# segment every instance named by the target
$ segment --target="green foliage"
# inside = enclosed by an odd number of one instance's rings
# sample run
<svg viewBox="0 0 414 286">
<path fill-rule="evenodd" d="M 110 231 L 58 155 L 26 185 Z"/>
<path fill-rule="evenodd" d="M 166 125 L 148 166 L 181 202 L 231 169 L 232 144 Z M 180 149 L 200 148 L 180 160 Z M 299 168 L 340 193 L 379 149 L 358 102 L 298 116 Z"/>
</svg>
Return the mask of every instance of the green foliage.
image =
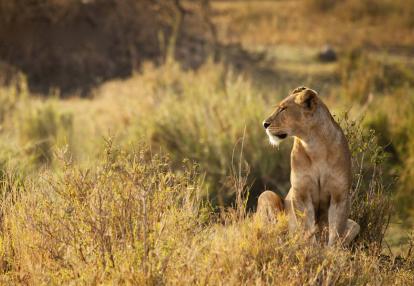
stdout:
<svg viewBox="0 0 414 286">
<path fill-rule="evenodd" d="M 399 214 L 405 219 L 409 217 L 410 211 L 414 206 L 414 202 L 412 198 L 414 181 L 412 180 L 413 176 L 411 167 L 413 163 L 414 153 L 414 127 L 414 117 L 411 111 L 414 109 L 413 88 L 400 88 L 389 94 L 385 95 L 374 103 L 372 110 L 366 117 L 364 122 L 367 127 L 375 130 L 378 135 L 380 145 L 383 146 L 384 150 L 389 157 L 382 165 L 384 170 L 385 182 L 389 182 L 388 176 L 398 176 L 398 184 L 395 185 L 397 201 L 397 209 Z"/>
<path fill-rule="evenodd" d="M 369 98 L 370 94 L 382 93 L 392 91 L 403 86 L 414 86 L 414 72 L 410 66 L 399 63 L 384 63 L 382 59 L 377 59 L 364 53 L 359 49 L 351 49 L 340 62 L 338 70 L 340 75 L 342 86 L 342 94 L 352 102 L 364 103 Z"/>
<path fill-rule="evenodd" d="M 358 239 L 360 243 L 367 244 L 376 244 L 377 250 L 381 250 L 381 245 L 390 220 L 392 211 L 391 194 L 391 189 L 384 177 L 383 167 L 386 157 L 382 147 L 377 142 L 377 138 L 373 130 L 369 131 L 365 130 L 360 123 L 350 120 L 346 114 L 340 119 L 340 123 L 348 140 L 352 158 L 353 182 L 351 192 L 351 218 L 358 222 L 361 226 L 361 230 Z"/>
<path fill-rule="evenodd" d="M 266 187 L 285 195 L 290 186 L 289 179 L 290 166 L 289 154 L 290 144 L 283 143 L 280 150 L 270 148 L 260 123 L 266 115 L 265 106 L 266 98 L 257 92 L 247 82 L 221 71 L 219 65 L 206 67 L 200 74 L 180 74 L 164 69 L 162 74 L 156 73 L 157 83 L 153 88 L 155 94 L 162 94 L 154 110 L 148 110 L 141 115 L 141 135 L 149 138 L 153 146 L 157 146 L 171 154 L 173 169 L 180 169 L 184 159 L 189 159 L 188 163 L 196 162 L 200 166 L 200 170 L 205 173 L 209 199 L 214 205 L 227 206 L 233 202 L 238 189 L 232 179 L 235 173 L 241 173 L 246 180 L 244 186 L 250 187 L 249 207 L 254 207 L 258 196 Z M 352 216 L 361 226 L 360 242 L 364 244 L 376 243 L 379 250 L 389 222 L 391 211 L 391 194 L 389 186 L 393 179 L 385 175 L 382 168 L 385 163 L 386 156 L 374 133 L 366 131 L 360 123 L 354 122 L 346 115 L 339 118 L 349 142 L 353 158 L 353 185 L 351 193 Z M 231 171 L 238 166 L 237 172 Z"/>
<path fill-rule="evenodd" d="M 412 214 L 414 207 L 414 201 L 413 197 L 414 191 L 414 169 L 411 167 L 414 166 L 414 115 L 412 111 L 414 107 L 413 89 L 409 90 L 405 90 L 402 99 L 405 99 L 399 107 L 399 121 L 394 130 L 395 134 L 392 135 L 395 137 L 402 163 L 400 166 L 401 170 L 397 196 L 400 208 L 400 213 L 406 218 Z"/>
<path fill-rule="evenodd" d="M 190 159 L 189 163 L 198 162 L 201 171 L 206 173 L 209 199 L 216 205 L 228 205 L 233 201 L 236 190 L 231 180 L 232 170 L 236 162 L 243 162 L 239 169 L 247 179 L 245 185 L 250 186 L 250 207 L 255 205 L 257 196 L 267 187 L 285 195 L 289 187 L 289 144 L 282 144 L 282 150 L 266 148 L 269 144 L 260 124 L 266 114 L 264 108 L 266 99 L 258 93 L 245 81 L 235 78 L 230 74 L 221 74 L 217 66 L 209 66 L 195 77 L 181 74 L 179 78 L 175 73 L 166 71 L 158 76 L 158 84 L 155 90 L 162 89 L 159 93 L 165 95 L 158 102 L 156 112 L 150 110 L 144 115 L 145 123 L 141 125 L 146 131 L 151 130 L 147 135 L 153 144 L 167 150 L 172 156 L 172 165 L 180 165 L 184 158 Z M 365 131 L 359 123 L 354 122 L 345 115 L 339 118 L 348 138 L 353 157 L 353 186 L 351 194 L 352 202 L 352 216 L 361 226 L 360 242 L 366 244 L 376 243 L 379 250 L 391 215 L 391 194 L 388 186 L 392 178 L 385 177 L 382 168 L 386 158 L 382 148 L 378 144 L 374 133 Z M 211 74 L 211 68 L 216 72 Z"/>
<path fill-rule="evenodd" d="M 17 107 L 20 100 L 21 101 L 27 99 L 29 94 L 28 90 L 27 83 L 23 75 L 19 75 L 15 81 L 8 86 L 2 87 L 0 89 L 0 124 L 3 124 L 6 119 L 10 119 L 11 116 Z"/>
<path fill-rule="evenodd" d="M 262 120 L 272 111 L 271 105 L 266 108 L 266 101 L 263 95 L 257 92 L 241 77 L 236 77 L 222 70 L 221 66 L 211 65 L 206 67 L 197 74 L 184 74 L 174 75 L 174 70 L 158 72 L 157 77 L 159 82 L 155 90 L 155 94 L 163 94 L 158 103 L 156 111 L 150 110 L 145 113 L 145 122 L 140 121 L 141 133 L 148 132 L 147 136 L 155 146 L 159 146 L 170 153 L 174 164 L 179 164 L 185 159 L 198 163 L 202 171 L 207 173 L 206 181 L 209 185 L 209 196 L 215 205 L 229 205 L 235 193 L 233 185 L 228 179 L 233 165 L 240 160 L 249 166 L 249 173 L 248 185 L 254 184 L 251 191 L 253 195 L 251 204 L 255 203 L 256 197 L 263 190 L 265 185 L 282 193 L 287 191 L 287 180 L 289 172 L 287 145 L 279 151 L 269 146 L 267 137 L 261 125 Z M 274 96 L 272 104 L 276 103 L 278 96 Z M 247 168 L 243 168 L 243 175 L 247 172 Z"/>
<path fill-rule="evenodd" d="M 281 150 L 271 149 L 261 126 L 262 119 L 273 110 L 265 107 L 270 97 L 274 104 L 280 95 L 261 95 L 244 78 L 235 76 L 221 66 L 211 64 L 196 72 L 182 72 L 174 65 L 144 70 L 141 80 L 133 83 L 142 91 L 127 101 L 129 108 L 138 110 L 137 124 L 132 124 L 127 133 L 137 130 L 132 137 L 108 140 L 105 150 L 90 164 L 83 166 L 63 153 L 59 161 L 53 157 L 55 146 L 62 144 L 62 138 L 72 138 L 70 131 L 75 123 L 70 114 L 58 111 L 56 103 L 31 100 L 19 103 L 17 112 L 19 139 L 27 145 L 25 156 L 37 158 L 46 153 L 47 157 L 34 162 L 54 162 L 52 169 L 49 163 L 33 171 L 33 176 L 20 176 L 21 172 L 6 167 L 10 160 L 5 161 L 4 176 L 0 241 L 0 257 L 1 283 L 52 284 L 121 284 L 136 283 L 144 285 L 159 284 L 211 284 L 224 283 L 230 285 L 276 283 L 283 280 L 288 284 L 342 283 L 347 284 L 410 284 L 414 279 L 406 263 L 396 273 L 393 262 L 381 262 L 378 258 L 391 210 L 390 193 L 383 176 L 384 153 L 377 143 L 375 134 L 364 129 L 345 115 L 339 119 L 349 141 L 352 154 L 354 183 L 351 190 L 352 218 L 361 225 L 361 232 L 353 250 L 327 248 L 320 244 L 311 245 L 303 238 L 287 234 L 287 220 L 282 215 L 276 225 L 264 225 L 251 216 L 246 205 L 249 192 L 249 207 L 255 205 L 257 193 L 264 190 L 264 185 L 282 193 L 289 188 L 289 144 L 283 144 Z M 125 144 L 128 138 L 136 141 L 137 132 L 141 139 L 148 140 L 150 147 Z M 219 214 L 215 208 L 219 204 L 234 207 L 222 208 Z M 45 138 L 47 143 L 34 146 Z M 110 108 L 117 109 L 110 100 Z M 301 268 L 293 274 L 292 269 Z"/>
<path fill-rule="evenodd" d="M 25 106 L 26 109 L 19 119 L 19 133 L 20 141 L 26 152 L 31 158 L 32 162 L 36 165 L 47 164 L 52 164 L 53 153 L 54 147 L 67 145 L 67 146 L 71 147 L 73 120 L 71 114 L 57 111 L 53 104 L 48 103 L 37 107 Z"/>
</svg>

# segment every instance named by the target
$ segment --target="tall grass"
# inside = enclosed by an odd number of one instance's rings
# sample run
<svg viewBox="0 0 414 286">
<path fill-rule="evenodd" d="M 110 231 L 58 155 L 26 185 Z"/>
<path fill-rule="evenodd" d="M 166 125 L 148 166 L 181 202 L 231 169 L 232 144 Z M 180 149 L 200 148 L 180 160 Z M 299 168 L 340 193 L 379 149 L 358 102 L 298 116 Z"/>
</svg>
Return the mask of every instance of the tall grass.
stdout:
<svg viewBox="0 0 414 286">
<path fill-rule="evenodd" d="M 412 114 L 412 109 L 414 108 L 413 89 L 408 87 L 402 88 L 385 95 L 372 105 L 375 112 L 371 112 L 365 121 L 367 126 L 376 130 L 380 135 L 381 140 L 390 158 L 384 165 L 388 173 L 394 176 L 398 176 L 398 184 L 396 185 L 397 205 L 397 209 L 403 218 L 410 220 L 410 216 L 414 203 L 412 199 L 413 189 L 413 179 L 412 166 L 414 155 L 414 127 L 414 118 Z"/>
<path fill-rule="evenodd" d="M 76 281 L 89 284 L 98 282 L 110 277 L 121 282 L 134 281 L 139 284 L 148 279 L 155 281 L 161 278 L 165 264 L 169 262 L 171 253 L 181 241 L 186 231 L 196 232 L 208 217 L 208 210 L 203 208 L 198 195 L 199 189 L 196 169 L 187 169 L 181 174 L 174 174 L 168 170 L 168 159 L 162 155 L 151 155 L 150 150 L 141 147 L 132 153 L 114 149 L 109 142 L 101 162 L 94 169 L 79 169 L 65 161 L 63 174 L 56 175 L 50 172 L 45 173 L 40 181 L 29 183 L 27 191 L 19 193 L 16 189 L 14 195 L 19 198 L 16 203 L 4 202 L 6 215 L 3 221 L 2 244 L 2 260 L 4 277 L 36 285 L 43 284 L 58 284 Z"/>
<path fill-rule="evenodd" d="M 2 184 L 2 188 L 10 188 L 10 195 L 2 202 L 3 216 L 0 237 L 0 280 L 2 284 L 54 285 L 71 284 L 101 284 L 176 285 L 211 284 L 241 285 L 249 284 L 320 285 L 336 284 L 412 284 L 414 279 L 407 256 L 407 263 L 397 265 L 391 260 L 381 260 L 372 246 L 367 244 L 367 250 L 359 249 L 352 251 L 315 244 L 311 245 L 301 237 L 288 235 L 286 217 L 280 216 L 278 223 L 267 225 L 249 215 L 238 216 L 242 212 L 243 204 L 236 204 L 234 209 L 224 210 L 220 216 L 215 215 L 207 203 L 202 201 L 202 177 L 196 167 L 183 166 L 180 173 L 172 172 L 170 159 L 166 155 L 154 154 L 152 150 L 142 145 L 127 149 L 120 149 L 108 140 L 106 149 L 94 168 L 79 168 L 66 161 L 62 161 L 64 168 L 62 173 L 46 172 L 41 175 L 42 180 L 26 180 L 20 189 L 15 177 L 8 173 L 8 185 Z M 367 224 L 376 224 L 376 220 L 369 216 Z M 366 206 L 372 204 L 367 197 L 362 197 Z"/>
<path fill-rule="evenodd" d="M 259 93 L 245 80 L 234 76 L 213 65 L 196 74 L 183 74 L 173 80 L 168 76 L 168 81 L 162 77 L 169 75 L 176 75 L 165 70 L 156 76 L 160 83 L 157 89 L 162 89 L 163 97 L 159 99 L 156 108 L 145 113 L 145 122 L 141 125 L 153 145 L 165 150 L 172 155 L 172 165 L 180 165 L 186 159 L 199 165 L 201 171 L 206 173 L 206 181 L 209 199 L 214 205 L 225 206 L 237 199 L 234 178 L 243 174 L 244 185 L 250 186 L 248 208 L 254 208 L 258 195 L 266 189 L 272 189 L 284 197 L 289 188 L 289 177 L 290 165 L 289 154 L 290 142 L 283 143 L 280 150 L 270 148 L 260 123 L 273 106 L 267 102 L 276 103 L 283 95 L 277 93 L 265 96 Z M 376 243 L 379 250 L 391 216 L 391 189 L 383 177 L 382 165 L 385 161 L 385 156 L 374 133 L 364 130 L 361 123 L 353 121 L 346 116 L 340 116 L 339 120 L 343 126 L 349 142 L 353 156 L 353 161 L 352 216 L 361 226 L 360 242 L 366 244 Z M 234 154 L 242 159 L 235 165 Z M 234 166 L 238 167 L 238 172 L 234 172 Z M 241 151 L 244 156 L 239 156 Z"/>
<path fill-rule="evenodd" d="M 232 166 L 232 158 L 234 153 L 239 154 L 243 144 L 243 159 L 250 169 L 248 184 L 253 184 L 252 192 L 254 200 L 266 186 L 271 187 L 282 194 L 287 191 L 286 180 L 289 174 L 288 153 L 270 148 L 266 136 L 260 124 L 281 96 L 276 91 L 266 97 L 258 92 L 242 77 L 238 77 L 225 70 L 219 65 L 210 65 L 195 73 L 179 73 L 178 77 L 173 70 L 148 71 L 149 74 L 155 72 L 159 83 L 155 88 L 154 94 L 163 94 L 155 108 L 144 113 L 145 120 L 139 122 L 141 129 L 139 134 L 150 139 L 153 145 L 168 151 L 172 156 L 173 164 L 179 164 L 185 159 L 196 162 L 207 175 L 206 182 L 209 186 L 209 195 L 214 205 L 229 205 L 235 194 L 229 186 L 233 184 L 228 180 Z"/>
<path fill-rule="evenodd" d="M 358 222 L 361 226 L 361 230 L 358 236 L 358 242 L 367 245 L 374 244 L 372 249 L 376 248 L 376 251 L 381 251 L 383 240 L 393 212 L 391 199 L 392 195 L 392 188 L 384 178 L 383 164 L 385 164 L 386 156 L 382 147 L 378 145 L 377 138 L 373 130 L 365 130 L 361 124 L 348 118 L 347 113 L 338 120 L 344 131 L 349 143 L 352 156 L 352 187 L 350 192 L 351 204 L 351 218 Z"/>
<path fill-rule="evenodd" d="M 332 13 L 343 20 L 360 21 L 364 21 L 374 23 L 382 23 L 386 22 L 397 27 L 412 27 L 412 18 L 410 15 L 414 8 L 414 2 L 411 0 L 406 1 L 402 0 L 391 1 L 387 0 L 367 0 L 363 1 L 353 0 L 344 1 L 326 0 L 306 0 L 305 3 L 306 7 L 310 9 L 310 11 L 315 12 Z"/>
<path fill-rule="evenodd" d="M 72 115 L 68 113 L 58 111 L 50 101 L 48 103 L 35 107 L 26 104 L 24 112 L 20 113 L 19 126 L 20 141 L 26 152 L 30 158 L 34 165 L 51 164 L 55 147 L 64 146 L 72 147 L 73 122 Z"/>
<path fill-rule="evenodd" d="M 29 93 L 26 79 L 22 74 L 16 77 L 14 82 L 7 86 L 0 88 L 0 121 L 3 129 L 6 120 L 11 118 L 11 116 L 18 106 L 19 102 L 26 99 L 29 95 Z"/>
<path fill-rule="evenodd" d="M 384 62 L 384 58 L 375 57 L 366 53 L 362 50 L 358 48 L 348 50 L 340 62 L 338 68 L 338 72 L 340 76 L 342 92 L 343 96 L 347 98 L 354 103 L 363 103 L 367 101 L 370 96 L 397 90 L 402 87 L 407 87 L 414 86 L 414 74 L 410 65 L 406 64 L 391 62 Z"/>
<path fill-rule="evenodd" d="M 138 115 L 127 124 L 121 123 L 112 126 L 126 126 L 119 138 L 107 140 L 103 151 L 96 145 L 98 155 L 90 164 L 84 164 L 56 151 L 61 144 L 61 137 L 72 138 L 69 132 L 81 132 L 72 120 L 66 125 L 64 115 L 76 116 L 58 109 L 56 102 L 28 98 L 19 102 L 8 120 L 22 124 L 17 130 L 7 130 L 12 135 L 33 143 L 7 147 L 32 164 L 31 175 L 12 163 L 16 158 L 5 157 L 1 166 L 0 280 L 2 284 L 56 285 L 67 284 L 229 284 L 309 284 L 412 284 L 414 277 L 410 269 L 411 255 L 406 255 L 400 265 L 380 255 L 391 209 L 390 191 L 383 179 L 384 152 L 377 144 L 376 136 L 345 115 L 338 118 L 348 138 L 353 157 L 354 184 L 351 191 L 352 217 L 361 225 L 361 232 L 352 249 L 330 249 L 318 244 L 311 245 L 303 238 L 288 234 L 286 218 L 282 215 L 276 223 L 265 225 L 250 214 L 258 195 L 265 187 L 284 194 L 289 187 L 289 141 L 278 150 L 270 147 L 261 126 L 262 119 L 272 111 L 272 105 L 284 95 L 278 92 L 261 94 L 245 78 L 236 76 L 221 65 L 209 64 L 197 72 L 182 72 L 175 64 L 161 68 L 146 67 L 140 77 L 131 80 L 126 97 L 121 100 Z M 48 138 L 38 153 L 27 147 Z M 47 160 L 30 160 L 37 154 L 48 154 Z M 96 122 L 86 116 L 95 125 L 104 125 L 108 121 Z M 78 149 L 87 139 L 79 137 Z M 112 97 L 108 104 L 115 109 Z M 225 206 L 218 212 L 216 206 Z"/>
<path fill-rule="evenodd" d="M 412 150 L 413 123 L 412 110 L 414 106 L 412 97 L 414 82 L 414 74 L 412 70 L 412 63 L 408 62 L 404 63 L 368 54 L 360 49 L 352 49 L 339 61 L 338 70 L 341 80 L 341 87 L 338 92 L 342 98 L 354 105 L 359 102 L 359 113 L 364 118 L 363 123 L 366 128 L 375 130 L 378 137 L 378 143 L 384 150 L 385 158 L 381 161 L 383 181 L 388 185 L 395 183 L 393 187 L 398 198 L 397 211 L 406 219 L 414 204 L 411 199 L 412 189 L 412 179 L 411 167 L 413 159 Z"/>
</svg>

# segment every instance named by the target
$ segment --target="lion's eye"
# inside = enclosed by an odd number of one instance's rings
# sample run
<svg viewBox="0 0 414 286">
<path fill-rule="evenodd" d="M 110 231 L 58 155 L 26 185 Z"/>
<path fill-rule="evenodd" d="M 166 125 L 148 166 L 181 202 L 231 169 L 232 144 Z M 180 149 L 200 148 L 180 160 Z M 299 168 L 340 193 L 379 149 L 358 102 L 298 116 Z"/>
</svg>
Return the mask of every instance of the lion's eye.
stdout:
<svg viewBox="0 0 414 286">
<path fill-rule="evenodd" d="M 281 113 L 282 112 L 286 110 L 288 108 L 286 107 L 282 107 L 279 112 Z"/>
</svg>

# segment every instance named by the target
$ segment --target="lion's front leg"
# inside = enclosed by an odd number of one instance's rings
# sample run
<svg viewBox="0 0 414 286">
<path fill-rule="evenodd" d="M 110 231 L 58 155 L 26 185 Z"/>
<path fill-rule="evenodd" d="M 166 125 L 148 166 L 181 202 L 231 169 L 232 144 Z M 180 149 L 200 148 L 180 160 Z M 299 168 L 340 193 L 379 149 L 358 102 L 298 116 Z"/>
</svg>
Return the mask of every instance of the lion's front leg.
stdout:
<svg viewBox="0 0 414 286">
<path fill-rule="evenodd" d="M 331 199 L 328 213 L 329 229 L 329 235 L 328 246 L 332 246 L 337 242 L 338 238 L 342 238 L 347 226 L 348 208 L 348 199 L 346 195 L 337 195 L 332 195 Z"/>
<path fill-rule="evenodd" d="M 285 200 L 285 209 L 288 216 L 289 226 L 289 231 L 292 233 L 298 229 L 298 228 L 305 232 L 306 236 L 314 240 L 315 238 L 314 234 L 316 233 L 317 229 L 315 215 L 315 211 L 312 200 L 310 195 L 300 196 L 296 195 L 295 189 L 291 189 L 288 194 Z"/>
<path fill-rule="evenodd" d="M 317 233 L 318 229 L 317 225 L 316 224 L 315 210 L 311 196 L 308 196 L 305 201 L 305 209 L 304 213 L 305 225 L 305 232 L 308 238 L 312 238 L 312 241 L 316 242 L 316 239 L 315 234 Z"/>
</svg>

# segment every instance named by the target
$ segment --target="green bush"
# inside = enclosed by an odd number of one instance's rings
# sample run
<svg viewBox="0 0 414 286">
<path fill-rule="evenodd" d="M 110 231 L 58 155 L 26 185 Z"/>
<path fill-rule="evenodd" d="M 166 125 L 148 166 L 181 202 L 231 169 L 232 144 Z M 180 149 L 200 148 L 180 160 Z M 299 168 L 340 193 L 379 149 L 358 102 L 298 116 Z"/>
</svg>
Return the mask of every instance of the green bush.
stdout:
<svg viewBox="0 0 414 286">
<path fill-rule="evenodd" d="M 26 80 L 23 75 L 19 75 L 15 81 L 8 86 L 4 86 L 0 87 L 0 124 L 3 124 L 6 119 L 9 119 L 13 116 L 11 116 L 18 106 L 19 102 L 23 101 L 27 99 L 29 93 L 27 84 Z"/>
<path fill-rule="evenodd" d="M 357 102 L 362 103 L 366 102 L 371 94 L 383 93 L 390 92 L 402 87 L 407 87 L 414 86 L 414 73 L 412 69 L 409 65 L 404 65 L 400 63 L 388 63 L 376 58 L 373 56 L 369 56 L 359 49 L 353 49 L 345 53 L 345 55 L 340 62 L 338 69 L 340 76 L 343 96 L 352 102 Z"/>
<path fill-rule="evenodd" d="M 384 149 L 389 158 L 382 164 L 384 169 L 384 182 L 390 184 L 394 176 L 398 178 L 398 184 L 393 185 L 396 191 L 397 203 L 397 209 L 400 215 L 406 220 L 409 216 L 410 212 L 414 205 L 412 198 L 413 190 L 413 183 L 412 164 L 414 156 L 414 149 L 412 143 L 414 139 L 414 119 L 412 112 L 414 107 L 413 92 L 412 88 L 403 87 L 385 95 L 373 102 L 372 107 L 366 116 L 364 122 L 365 126 L 375 130 L 378 135 L 379 143 Z"/>
<path fill-rule="evenodd" d="M 226 206 L 234 202 L 237 188 L 231 179 L 236 172 L 247 178 L 245 183 L 250 193 L 248 207 L 254 207 L 257 201 L 257 196 L 266 188 L 271 189 L 285 196 L 290 186 L 289 178 L 290 166 L 290 142 L 285 142 L 279 150 L 270 147 L 260 123 L 272 109 L 266 110 L 266 97 L 256 92 L 247 82 L 228 74 L 220 74 L 221 70 L 214 66 L 215 73 L 211 73 L 210 68 L 201 74 L 181 74 L 165 79 L 167 73 L 157 76 L 159 83 L 155 88 L 155 94 L 160 94 L 156 109 L 141 115 L 140 127 L 145 131 L 153 146 L 167 151 L 171 155 L 173 168 L 182 164 L 183 160 L 190 159 L 188 163 L 196 162 L 200 166 L 200 170 L 206 173 L 207 194 L 213 205 Z M 342 124 L 349 141 L 353 157 L 353 161 L 352 216 L 362 227 L 360 238 L 366 244 L 382 241 L 391 211 L 390 192 L 382 170 L 385 158 L 382 148 L 378 145 L 375 134 L 365 131 L 361 125 L 354 122 L 344 115 L 339 120 Z M 280 95 L 272 99 L 275 104 Z"/>
<path fill-rule="evenodd" d="M 414 116 L 412 112 L 414 106 L 413 89 L 403 91 L 403 96 L 399 98 L 403 101 L 393 103 L 399 106 L 398 115 L 398 124 L 395 123 L 393 136 L 395 136 L 402 163 L 400 166 L 401 169 L 399 175 L 400 175 L 398 188 L 397 191 L 397 196 L 400 212 L 404 218 L 409 218 L 410 223 L 414 223 L 411 219 L 414 207 L 414 201 L 413 197 L 414 191 L 414 172 L 413 168 L 414 162 Z"/>
<path fill-rule="evenodd" d="M 237 78 L 230 73 L 226 73 L 220 66 L 210 65 L 198 73 L 180 73 L 175 80 L 166 76 L 169 72 L 159 70 L 157 78 L 159 83 L 154 89 L 154 94 L 160 94 L 156 109 L 142 114 L 139 122 L 140 136 L 145 136 L 151 140 L 152 144 L 166 150 L 172 157 L 173 165 L 180 165 L 184 159 L 189 159 L 189 163 L 194 162 L 200 165 L 201 170 L 206 173 L 206 182 L 208 186 L 210 198 L 214 205 L 229 205 L 234 199 L 235 193 L 232 183 L 229 179 L 232 169 L 240 164 L 244 176 L 249 172 L 247 185 L 251 185 L 251 199 L 248 206 L 253 206 L 258 195 L 266 186 L 282 193 L 287 191 L 287 179 L 289 175 L 289 164 L 288 145 L 282 147 L 280 151 L 271 148 L 266 135 L 261 125 L 263 120 L 273 108 L 267 104 L 264 96 L 257 92 L 241 77 Z M 276 91 L 271 103 L 275 104 L 278 100 L 279 96 Z"/>
<path fill-rule="evenodd" d="M 62 147 L 66 145 L 72 148 L 72 134 L 73 122 L 72 114 L 57 111 L 52 103 L 46 103 L 36 107 L 28 105 L 24 107 L 24 113 L 20 114 L 19 123 L 19 132 L 20 142 L 28 156 L 35 165 L 50 164 L 52 163 L 54 148 L 58 146 Z"/>
<path fill-rule="evenodd" d="M 351 193 L 351 218 L 360 224 L 361 230 L 357 240 L 364 244 L 376 244 L 377 251 L 381 250 L 383 240 L 392 214 L 391 189 L 388 182 L 385 180 L 383 168 L 386 158 L 383 148 L 377 142 L 374 130 L 368 131 L 358 122 L 350 120 L 346 114 L 338 120 L 343 129 L 348 140 L 350 149 L 352 156 L 352 173 L 353 173 Z"/>
</svg>

